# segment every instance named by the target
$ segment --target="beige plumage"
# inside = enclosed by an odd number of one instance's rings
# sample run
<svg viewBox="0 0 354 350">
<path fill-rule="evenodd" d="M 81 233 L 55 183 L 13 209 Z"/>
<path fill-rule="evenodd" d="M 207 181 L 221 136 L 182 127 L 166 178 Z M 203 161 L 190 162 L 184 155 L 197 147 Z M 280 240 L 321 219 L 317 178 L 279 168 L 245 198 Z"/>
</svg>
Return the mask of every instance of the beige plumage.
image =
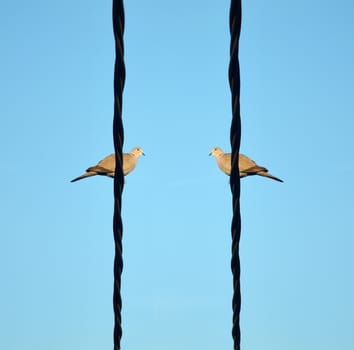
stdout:
<svg viewBox="0 0 354 350">
<path fill-rule="evenodd" d="M 114 178 L 116 165 L 115 160 L 115 154 L 111 154 L 100 161 L 94 166 L 90 167 L 86 170 L 86 173 L 70 181 L 74 182 L 84 178 L 93 176 L 97 175 L 101 175 L 110 177 Z M 138 159 L 141 155 L 145 155 L 143 151 L 140 147 L 134 147 L 130 153 L 123 153 L 123 174 L 126 175 L 133 171 L 136 166 Z"/>
<path fill-rule="evenodd" d="M 258 175 L 270 178 L 280 182 L 284 182 L 282 180 L 268 173 L 268 171 L 265 167 L 259 166 L 252 160 L 246 156 L 240 153 L 239 156 L 239 172 L 240 178 L 252 175 Z M 231 153 L 225 153 L 218 147 L 214 147 L 209 155 L 213 155 L 215 158 L 218 166 L 225 174 L 230 175 L 231 171 Z"/>
</svg>

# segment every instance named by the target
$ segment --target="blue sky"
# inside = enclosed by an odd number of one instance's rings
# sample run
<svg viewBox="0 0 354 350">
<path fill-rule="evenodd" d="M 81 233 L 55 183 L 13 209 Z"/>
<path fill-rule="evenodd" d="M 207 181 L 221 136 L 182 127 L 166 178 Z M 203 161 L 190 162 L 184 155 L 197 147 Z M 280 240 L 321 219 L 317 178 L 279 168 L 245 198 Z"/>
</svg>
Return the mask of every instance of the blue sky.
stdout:
<svg viewBox="0 0 354 350">
<path fill-rule="evenodd" d="M 112 131 L 114 46 L 111 18 L 111 2 L 59 1 L 3 1 L 0 5 L 0 96 L 1 197 L 0 274 L 0 347 L 7 350 L 28 349 L 42 350 L 112 348 L 113 313 L 112 304 L 113 270 L 113 183 L 111 179 L 98 177 L 71 184 L 70 180 L 113 151 Z M 242 179 L 241 287 L 242 291 L 241 329 L 242 349 L 302 350 L 331 349 L 353 350 L 354 346 L 353 217 L 353 156 L 354 6 L 352 1 L 307 1 L 285 2 L 276 0 L 271 3 L 248 1 L 243 3 L 243 18 L 240 48 L 242 137 L 240 150 L 284 180 L 283 184 L 260 177 Z M 140 145 L 147 155 L 139 160 L 136 171 L 127 177 L 123 197 L 124 240 L 124 270 L 122 278 L 123 315 L 122 349 L 170 350 L 183 349 L 232 349 L 231 325 L 232 278 L 230 268 L 231 246 L 231 195 L 227 177 L 219 171 L 209 153 L 212 147 L 219 146 L 228 152 L 231 107 L 227 73 L 229 58 L 228 1 L 126 1 L 126 29 L 125 38 L 127 78 L 124 93 L 125 152 Z"/>
</svg>

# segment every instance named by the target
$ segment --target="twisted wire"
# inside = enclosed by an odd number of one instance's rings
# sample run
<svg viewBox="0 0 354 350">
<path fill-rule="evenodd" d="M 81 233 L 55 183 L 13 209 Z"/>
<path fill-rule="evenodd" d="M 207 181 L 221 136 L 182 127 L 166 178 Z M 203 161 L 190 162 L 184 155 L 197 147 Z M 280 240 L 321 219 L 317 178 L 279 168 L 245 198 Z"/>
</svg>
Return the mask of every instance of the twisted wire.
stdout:
<svg viewBox="0 0 354 350">
<path fill-rule="evenodd" d="M 124 137 L 124 133 L 122 117 L 122 96 L 124 87 L 125 79 L 124 48 L 123 36 L 124 32 L 124 8 L 122 0 L 113 0 L 112 12 L 114 37 L 115 41 L 115 52 L 116 56 L 114 72 L 114 107 L 113 130 L 113 135 L 116 160 L 116 167 L 114 181 L 114 204 L 113 227 L 113 232 L 115 244 L 114 271 L 113 310 L 114 308 L 114 332 L 113 336 L 114 344 L 114 350 L 120 350 L 120 343 L 122 335 L 121 314 L 122 303 L 120 289 L 121 291 L 121 276 L 123 268 L 122 245 L 123 227 L 121 213 L 122 195 L 124 184 L 124 179 L 122 161 Z"/>
<path fill-rule="evenodd" d="M 238 162 L 241 134 L 240 101 L 240 74 L 238 52 L 239 54 L 239 41 L 241 26 L 241 0 L 231 0 L 229 21 L 231 38 L 230 49 L 229 82 L 232 98 L 232 120 L 230 132 L 230 139 L 232 151 L 232 168 L 230 176 L 230 185 L 232 193 L 233 216 L 231 228 L 232 238 L 232 249 L 231 268 L 233 276 L 233 288 L 234 292 L 232 301 L 233 315 L 233 324 L 232 333 L 234 344 L 234 350 L 240 350 L 240 313 L 241 303 L 240 280 L 240 269 L 239 246 L 241 231 L 240 198 L 240 183 Z"/>
</svg>

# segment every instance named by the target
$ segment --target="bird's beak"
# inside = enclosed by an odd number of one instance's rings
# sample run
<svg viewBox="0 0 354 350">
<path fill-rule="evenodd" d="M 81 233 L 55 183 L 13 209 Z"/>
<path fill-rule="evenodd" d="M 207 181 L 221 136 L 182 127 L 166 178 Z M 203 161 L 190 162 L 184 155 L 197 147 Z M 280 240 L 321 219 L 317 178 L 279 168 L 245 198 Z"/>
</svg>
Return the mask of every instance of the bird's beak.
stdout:
<svg viewBox="0 0 354 350">
<path fill-rule="evenodd" d="M 209 155 L 210 156 L 213 154 L 210 152 Z"/>
<path fill-rule="evenodd" d="M 145 156 L 145 154 L 146 153 L 142 152 L 142 155 Z"/>
</svg>

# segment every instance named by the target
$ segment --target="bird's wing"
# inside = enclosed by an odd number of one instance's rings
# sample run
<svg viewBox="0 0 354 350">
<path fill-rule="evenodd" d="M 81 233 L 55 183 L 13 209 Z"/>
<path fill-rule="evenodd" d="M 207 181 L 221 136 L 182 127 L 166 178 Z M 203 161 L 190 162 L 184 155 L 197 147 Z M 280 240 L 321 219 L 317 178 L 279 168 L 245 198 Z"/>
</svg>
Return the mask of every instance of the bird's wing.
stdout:
<svg viewBox="0 0 354 350">
<path fill-rule="evenodd" d="M 110 154 L 110 155 L 104 158 L 98 162 L 97 166 L 114 171 L 115 169 L 116 164 L 115 163 L 115 154 Z"/>
<path fill-rule="evenodd" d="M 115 171 L 115 154 L 112 154 L 104 158 L 97 163 L 97 165 L 91 167 L 86 170 L 87 172 L 94 171 L 100 173 L 111 173 Z"/>
<path fill-rule="evenodd" d="M 259 172 L 260 171 L 267 172 L 268 170 L 264 167 L 258 166 L 255 161 L 254 161 L 248 157 L 242 154 L 239 154 L 239 168 L 240 172 L 255 173 Z"/>
</svg>

